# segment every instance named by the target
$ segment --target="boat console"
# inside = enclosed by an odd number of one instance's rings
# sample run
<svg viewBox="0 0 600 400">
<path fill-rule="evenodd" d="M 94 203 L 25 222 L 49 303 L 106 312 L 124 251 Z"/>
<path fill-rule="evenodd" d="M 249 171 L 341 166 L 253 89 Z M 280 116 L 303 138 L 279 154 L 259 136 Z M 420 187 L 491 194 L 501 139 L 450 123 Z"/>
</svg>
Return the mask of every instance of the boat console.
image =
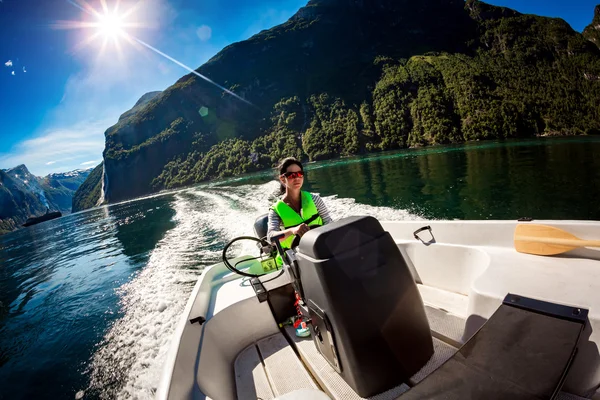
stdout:
<svg viewBox="0 0 600 400">
<path fill-rule="evenodd" d="M 406 261 L 391 237 L 374 217 L 349 217 L 309 232 L 303 237 L 292 259 L 298 274 L 310 320 L 311 335 L 317 351 L 360 397 L 367 397 L 382 393 L 410 380 L 433 356 L 433 342 L 423 302 Z M 549 303 L 509 294 L 503 304 L 481 329 L 451 358 L 426 379 L 401 396 L 410 399 L 435 398 L 439 392 L 449 399 L 476 398 L 496 399 L 511 398 L 556 398 L 575 356 L 578 342 L 586 322 L 588 310 Z"/>
<path fill-rule="evenodd" d="M 308 309 L 312 336 L 318 350 L 342 377 L 360 396 L 367 397 L 385 391 L 406 381 L 423 367 L 433 354 L 433 342 L 423 303 L 416 284 L 404 259 L 392 238 L 374 217 L 350 217 L 311 231 L 304 235 L 297 249 L 296 258 L 304 292 L 304 300 Z"/>
</svg>

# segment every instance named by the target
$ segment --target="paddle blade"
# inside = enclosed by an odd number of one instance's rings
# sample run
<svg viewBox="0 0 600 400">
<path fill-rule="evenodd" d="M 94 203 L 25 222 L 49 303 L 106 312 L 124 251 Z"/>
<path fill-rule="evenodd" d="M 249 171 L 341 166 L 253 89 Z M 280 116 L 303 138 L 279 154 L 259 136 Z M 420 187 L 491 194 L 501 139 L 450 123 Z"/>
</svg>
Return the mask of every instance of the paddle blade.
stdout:
<svg viewBox="0 0 600 400">
<path fill-rule="evenodd" d="M 555 239 L 558 240 L 580 240 L 579 238 L 561 229 L 549 226 L 532 224 L 518 224 L 515 231 L 514 242 L 515 248 L 518 252 L 530 254 L 547 256 L 561 254 L 575 249 L 580 246 L 574 246 L 556 243 L 548 243 Z M 546 241 L 542 242 L 535 241 L 536 239 Z"/>
</svg>

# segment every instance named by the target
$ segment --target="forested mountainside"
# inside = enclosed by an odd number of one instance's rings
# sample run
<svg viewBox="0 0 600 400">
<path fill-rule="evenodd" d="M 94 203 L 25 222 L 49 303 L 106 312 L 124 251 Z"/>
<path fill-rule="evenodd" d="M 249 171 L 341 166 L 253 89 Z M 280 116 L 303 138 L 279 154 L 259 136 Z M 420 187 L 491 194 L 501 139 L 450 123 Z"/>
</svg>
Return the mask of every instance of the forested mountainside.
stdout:
<svg viewBox="0 0 600 400">
<path fill-rule="evenodd" d="M 72 200 L 72 212 L 76 212 L 96 206 L 101 196 L 103 171 L 103 162 L 93 169 L 86 180 L 77 190 L 74 194 Z"/>
<path fill-rule="evenodd" d="M 271 167 L 281 157 L 290 155 L 313 160 L 407 147 L 487 139 L 528 137 L 538 135 L 599 134 L 600 128 L 600 50 L 593 42 L 592 31 L 586 29 L 586 36 L 575 31 L 562 19 L 523 15 L 511 9 L 493 6 L 477 0 L 312 0 L 285 23 L 227 47 L 196 71 L 243 97 L 243 102 L 190 73 L 131 113 L 127 113 L 107 131 L 104 155 L 106 201 L 113 202 L 208 179 L 244 173 Z"/>
<path fill-rule="evenodd" d="M 73 195 L 77 189 L 88 177 L 90 170 L 79 170 L 63 173 L 53 173 L 42 178 L 32 175 L 24 164 L 13 168 L 5 170 L 0 170 L 0 234 L 7 233 L 20 227 L 29 217 L 42 215 L 49 211 L 59 211 L 64 214 L 71 212 L 71 204 Z"/>
</svg>

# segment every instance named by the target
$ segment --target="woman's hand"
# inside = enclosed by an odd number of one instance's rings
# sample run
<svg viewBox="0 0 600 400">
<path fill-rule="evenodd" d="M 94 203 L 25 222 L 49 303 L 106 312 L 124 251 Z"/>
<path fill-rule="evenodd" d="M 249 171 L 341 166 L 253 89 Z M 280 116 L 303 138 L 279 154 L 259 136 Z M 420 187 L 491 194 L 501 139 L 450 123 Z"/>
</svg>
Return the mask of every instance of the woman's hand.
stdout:
<svg viewBox="0 0 600 400">
<path fill-rule="evenodd" d="M 307 232 L 309 231 L 309 227 L 305 224 L 304 223 L 300 225 L 291 229 L 291 233 L 294 235 L 297 235 L 301 237 Z"/>
</svg>

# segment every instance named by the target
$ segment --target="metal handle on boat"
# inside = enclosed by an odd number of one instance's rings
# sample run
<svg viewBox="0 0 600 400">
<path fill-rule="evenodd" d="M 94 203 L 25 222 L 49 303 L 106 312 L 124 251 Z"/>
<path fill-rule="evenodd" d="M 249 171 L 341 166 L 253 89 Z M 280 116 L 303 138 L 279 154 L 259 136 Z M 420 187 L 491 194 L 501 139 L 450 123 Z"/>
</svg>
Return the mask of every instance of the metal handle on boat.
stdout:
<svg viewBox="0 0 600 400">
<path fill-rule="evenodd" d="M 279 253 L 284 261 L 285 263 L 285 252 L 282 247 L 280 241 L 282 239 L 285 237 L 285 234 L 279 234 L 281 235 L 273 236 L 271 237 L 271 241 L 273 245 L 275 245 Z"/>
<path fill-rule="evenodd" d="M 428 230 L 433 237 L 432 230 L 433 229 L 429 226 L 426 226 L 416 230 L 413 234 L 415 239 L 418 240 L 423 240 L 417 235 L 420 233 L 424 231 Z"/>
</svg>

